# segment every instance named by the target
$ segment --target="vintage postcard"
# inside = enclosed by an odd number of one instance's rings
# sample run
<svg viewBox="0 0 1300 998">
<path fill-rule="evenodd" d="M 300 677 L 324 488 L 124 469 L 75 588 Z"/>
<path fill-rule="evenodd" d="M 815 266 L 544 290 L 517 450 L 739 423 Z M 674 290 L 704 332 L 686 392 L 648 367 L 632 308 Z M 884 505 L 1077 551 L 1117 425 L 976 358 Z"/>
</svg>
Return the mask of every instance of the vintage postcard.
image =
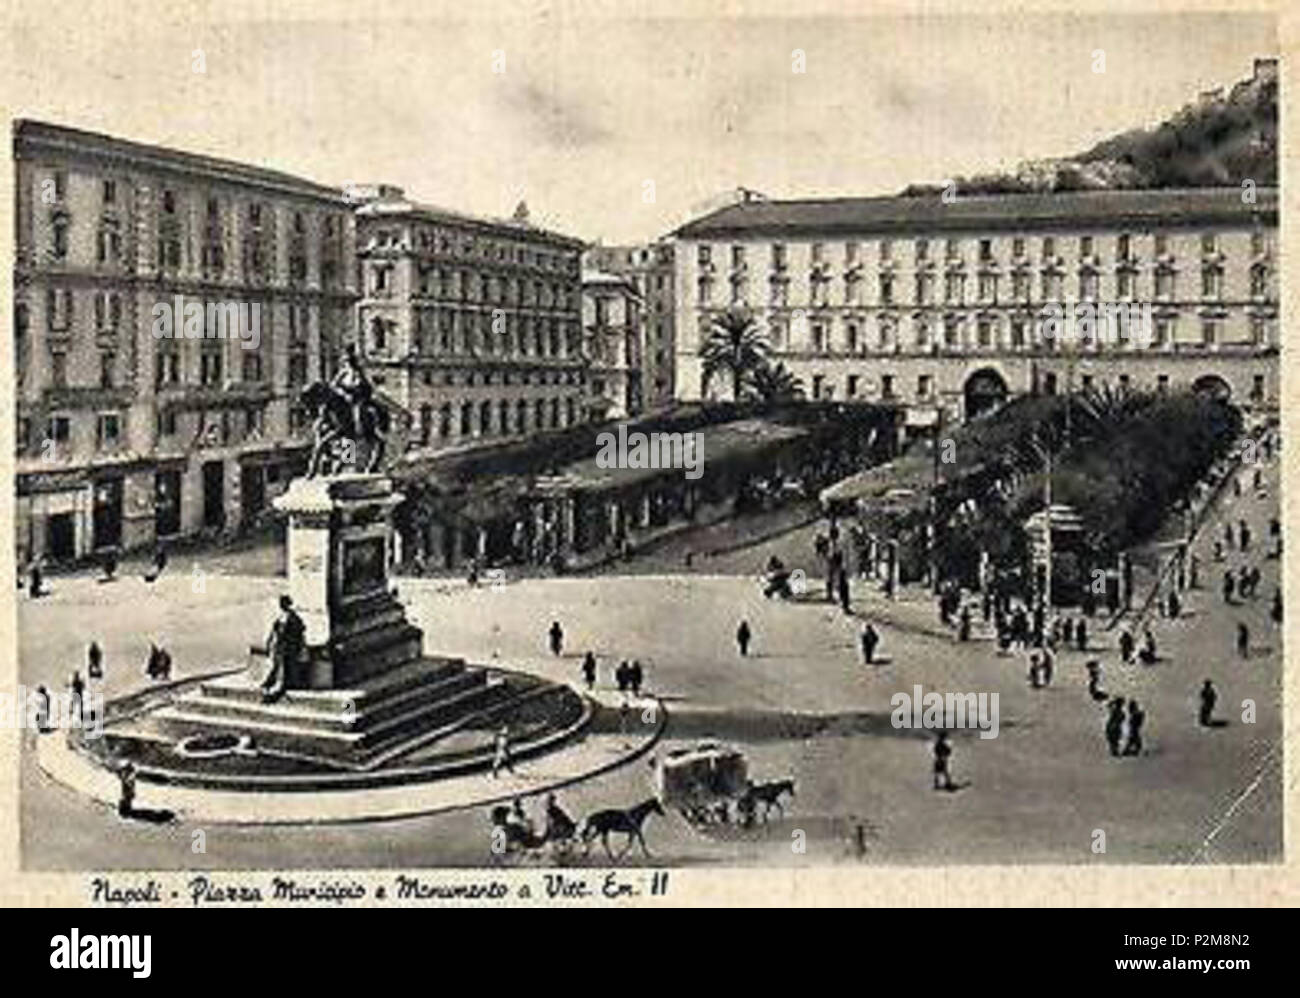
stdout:
<svg viewBox="0 0 1300 998">
<path fill-rule="evenodd" d="M 1287 610 L 1287 304 L 1282 89 L 1294 85 L 1292 26 L 1276 8 L 658 3 L 307 5 L 48 2 L 10 7 L 4 323 L 6 639 L 0 709 L 8 783 L 2 899 L 9 904 L 147 907 L 426 905 L 1296 904 L 1300 893 L 1284 826 L 1296 711 L 1284 711 Z"/>
</svg>

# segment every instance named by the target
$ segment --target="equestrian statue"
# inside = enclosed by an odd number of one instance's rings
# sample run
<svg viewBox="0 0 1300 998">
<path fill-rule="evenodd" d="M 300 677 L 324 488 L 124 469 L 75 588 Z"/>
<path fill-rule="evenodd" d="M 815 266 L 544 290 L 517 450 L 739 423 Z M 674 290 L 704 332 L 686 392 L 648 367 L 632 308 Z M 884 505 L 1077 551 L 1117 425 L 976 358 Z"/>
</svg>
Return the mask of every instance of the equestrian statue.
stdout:
<svg viewBox="0 0 1300 998">
<path fill-rule="evenodd" d="M 390 412 L 375 397 L 371 383 L 362 368 L 356 344 L 349 344 L 339 369 L 329 382 L 316 381 L 302 392 L 301 402 L 314 416 L 314 444 L 307 471 L 307 478 L 334 474 L 354 468 L 370 473 L 378 469 L 385 455 L 387 435 L 390 429 Z M 364 463 L 359 458 L 361 444 L 365 451 Z"/>
</svg>

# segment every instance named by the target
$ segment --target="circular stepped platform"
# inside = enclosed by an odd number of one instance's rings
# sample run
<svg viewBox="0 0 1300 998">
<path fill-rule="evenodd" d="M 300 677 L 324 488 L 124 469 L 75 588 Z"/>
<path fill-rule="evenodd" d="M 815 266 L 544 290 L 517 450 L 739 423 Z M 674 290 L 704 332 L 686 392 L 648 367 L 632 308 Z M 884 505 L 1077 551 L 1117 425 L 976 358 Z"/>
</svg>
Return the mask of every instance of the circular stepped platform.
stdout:
<svg viewBox="0 0 1300 998">
<path fill-rule="evenodd" d="M 74 750 L 108 769 L 131 760 L 140 782 L 220 791 L 344 791 L 427 782 L 490 769 L 495 753 L 494 732 L 509 724 L 511 757 L 523 759 L 553 751 L 581 737 L 592 718 L 593 703 L 569 687 L 510 670 L 467 667 L 462 663 L 430 659 L 424 681 L 394 675 L 351 698 L 336 696 L 341 691 L 292 691 L 282 701 L 265 706 L 252 697 L 242 674 L 203 678 L 162 691 L 153 689 L 108 704 L 102 738 L 75 740 Z M 349 703 L 348 718 L 371 716 L 355 733 L 340 727 L 337 705 Z M 189 752 L 196 737 L 232 746 L 230 752 Z"/>
</svg>

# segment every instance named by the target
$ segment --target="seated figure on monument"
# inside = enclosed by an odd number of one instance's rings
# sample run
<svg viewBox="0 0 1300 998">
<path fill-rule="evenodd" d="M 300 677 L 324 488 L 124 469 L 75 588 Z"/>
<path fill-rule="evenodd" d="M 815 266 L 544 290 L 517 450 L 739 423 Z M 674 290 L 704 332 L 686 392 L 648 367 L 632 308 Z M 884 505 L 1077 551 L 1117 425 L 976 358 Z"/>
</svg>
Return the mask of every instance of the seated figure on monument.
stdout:
<svg viewBox="0 0 1300 998">
<path fill-rule="evenodd" d="M 372 385 L 362 367 L 359 352 L 355 344 L 349 344 L 338 371 L 328 383 L 318 381 L 307 387 L 302 394 L 302 402 L 315 416 L 314 423 L 315 441 L 306 477 L 315 477 L 318 473 L 335 474 L 358 462 L 357 444 L 366 443 L 368 453 L 363 467 L 366 472 L 376 471 L 384 456 L 386 435 L 390 426 L 389 412 L 375 399 Z"/>
<path fill-rule="evenodd" d="M 272 665 L 262 685 L 263 702 L 272 702 L 282 696 L 290 679 L 290 673 L 295 671 L 300 661 L 305 642 L 305 624 L 293 607 L 292 599 L 287 595 L 281 595 L 279 603 L 281 612 L 273 624 L 267 643 L 267 653 Z"/>
</svg>

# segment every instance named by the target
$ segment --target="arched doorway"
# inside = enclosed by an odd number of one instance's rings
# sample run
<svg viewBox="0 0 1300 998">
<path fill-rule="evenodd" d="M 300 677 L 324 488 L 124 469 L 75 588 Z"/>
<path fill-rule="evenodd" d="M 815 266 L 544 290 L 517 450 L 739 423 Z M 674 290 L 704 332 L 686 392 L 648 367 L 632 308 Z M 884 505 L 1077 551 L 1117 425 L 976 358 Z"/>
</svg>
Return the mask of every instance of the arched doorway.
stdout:
<svg viewBox="0 0 1300 998">
<path fill-rule="evenodd" d="M 992 368 L 983 368 L 971 374 L 966 381 L 964 391 L 966 419 L 970 419 L 1002 404 L 1009 394 L 1008 386 L 1000 374 Z"/>
<path fill-rule="evenodd" d="M 1195 393 L 1208 396 L 1221 401 L 1227 401 L 1231 395 L 1231 388 L 1228 382 L 1218 375 L 1209 374 L 1198 378 L 1193 384 L 1192 388 Z"/>
</svg>

